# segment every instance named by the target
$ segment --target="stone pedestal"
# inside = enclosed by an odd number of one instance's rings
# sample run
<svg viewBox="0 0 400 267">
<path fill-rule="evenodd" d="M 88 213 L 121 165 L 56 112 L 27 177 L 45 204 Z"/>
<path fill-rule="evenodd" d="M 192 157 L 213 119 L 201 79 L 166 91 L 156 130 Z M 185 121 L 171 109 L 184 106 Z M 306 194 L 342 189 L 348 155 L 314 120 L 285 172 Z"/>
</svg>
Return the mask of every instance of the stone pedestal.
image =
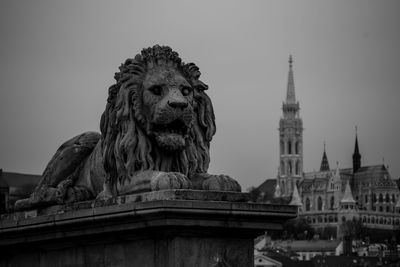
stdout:
<svg viewBox="0 0 400 267">
<path fill-rule="evenodd" d="M 83 202 L 37 210 L 3 215 L 0 221 L 0 266 L 42 266 L 93 266 L 97 267 L 108 266 L 166 267 L 191 266 L 227 266 L 244 267 L 253 266 L 253 239 L 268 229 L 279 229 L 284 221 L 296 216 L 296 206 L 272 205 L 248 202 L 248 195 L 244 193 L 234 193 L 186 190 L 169 190 L 117 197 L 107 202 Z"/>
</svg>

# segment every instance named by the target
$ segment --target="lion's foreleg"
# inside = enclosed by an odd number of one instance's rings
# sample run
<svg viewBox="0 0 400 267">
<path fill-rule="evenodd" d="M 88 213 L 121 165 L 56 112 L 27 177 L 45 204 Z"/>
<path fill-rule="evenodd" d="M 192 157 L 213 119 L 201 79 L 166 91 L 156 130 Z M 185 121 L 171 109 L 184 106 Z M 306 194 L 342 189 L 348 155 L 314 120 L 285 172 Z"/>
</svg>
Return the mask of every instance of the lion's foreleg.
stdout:
<svg viewBox="0 0 400 267">
<path fill-rule="evenodd" d="M 119 195 L 123 195 L 143 192 L 154 191 L 166 190 L 171 189 L 188 189 L 193 187 L 190 181 L 184 174 L 177 172 L 170 172 L 154 171 L 148 170 L 146 171 L 137 172 L 134 176 L 129 179 L 125 179 L 124 183 L 117 183 L 117 191 Z"/>
</svg>

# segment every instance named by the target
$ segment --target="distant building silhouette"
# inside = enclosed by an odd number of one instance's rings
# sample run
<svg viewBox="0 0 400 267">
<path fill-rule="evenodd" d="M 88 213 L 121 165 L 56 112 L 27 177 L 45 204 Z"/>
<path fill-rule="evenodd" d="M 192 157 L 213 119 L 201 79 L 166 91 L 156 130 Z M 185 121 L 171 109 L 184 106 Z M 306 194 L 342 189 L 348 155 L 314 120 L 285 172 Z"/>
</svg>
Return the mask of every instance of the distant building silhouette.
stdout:
<svg viewBox="0 0 400 267">
<path fill-rule="evenodd" d="M 4 212 L 13 208 L 15 201 L 19 199 L 28 197 L 38 183 L 42 175 L 23 174 L 19 173 L 8 172 L 4 172 L 0 168 L 0 213 L 4 213 Z"/>
</svg>

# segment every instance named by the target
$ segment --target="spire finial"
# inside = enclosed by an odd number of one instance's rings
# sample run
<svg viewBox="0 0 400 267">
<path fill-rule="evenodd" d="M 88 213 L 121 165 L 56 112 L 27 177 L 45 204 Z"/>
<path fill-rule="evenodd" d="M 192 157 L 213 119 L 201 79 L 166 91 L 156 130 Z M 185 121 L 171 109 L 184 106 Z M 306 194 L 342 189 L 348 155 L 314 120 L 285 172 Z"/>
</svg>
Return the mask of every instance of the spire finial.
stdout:
<svg viewBox="0 0 400 267">
<path fill-rule="evenodd" d="M 326 152 L 326 142 L 324 140 L 324 152 Z"/>
<path fill-rule="evenodd" d="M 287 90 L 286 103 L 289 104 L 294 104 L 296 103 L 295 92 L 294 84 L 293 71 L 293 64 L 292 66 L 293 60 L 292 55 L 290 55 L 289 58 L 289 70 L 288 79 Z"/>
</svg>

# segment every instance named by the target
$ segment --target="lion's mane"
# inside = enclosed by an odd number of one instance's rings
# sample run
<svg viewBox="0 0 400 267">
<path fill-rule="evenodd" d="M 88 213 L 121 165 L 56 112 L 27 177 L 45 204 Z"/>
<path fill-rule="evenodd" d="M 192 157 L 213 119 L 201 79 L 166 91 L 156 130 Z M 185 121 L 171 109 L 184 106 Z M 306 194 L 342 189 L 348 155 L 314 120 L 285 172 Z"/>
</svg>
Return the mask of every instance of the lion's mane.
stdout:
<svg viewBox="0 0 400 267">
<path fill-rule="evenodd" d="M 109 175 L 108 179 L 113 184 L 131 179 L 137 171 L 152 170 L 181 172 L 190 178 L 194 173 L 206 173 L 209 165 L 209 144 L 216 130 L 214 113 L 211 101 L 205 92 L 209 87 L 199 80 L 200 74 L 199 68 L 193 63 L 184 64 L 178 54 L 168 47 L 155 45 L 156 46 L 142 50 L 141 54 L 136 55 L 134 59 L 127 59 L 119 68 L 119 72 L 114 75 L 116 83 L 110 87 L 106 108 L 102 115 L 100 125 L 102 137 L 101 141 L 104 169 Z M 146 133 L 146 120 L 142 108 L 142 83 L 148 69 L 156 64 L 164 64 L 179 71 L 191 85 L 194 91 L 194 100 L 193 104 L 195 115 L 189 136 L 186 140 L 186 146 L 184 150 L 177 152 L 173 156 L 165 157 Z"/>
</svg>

